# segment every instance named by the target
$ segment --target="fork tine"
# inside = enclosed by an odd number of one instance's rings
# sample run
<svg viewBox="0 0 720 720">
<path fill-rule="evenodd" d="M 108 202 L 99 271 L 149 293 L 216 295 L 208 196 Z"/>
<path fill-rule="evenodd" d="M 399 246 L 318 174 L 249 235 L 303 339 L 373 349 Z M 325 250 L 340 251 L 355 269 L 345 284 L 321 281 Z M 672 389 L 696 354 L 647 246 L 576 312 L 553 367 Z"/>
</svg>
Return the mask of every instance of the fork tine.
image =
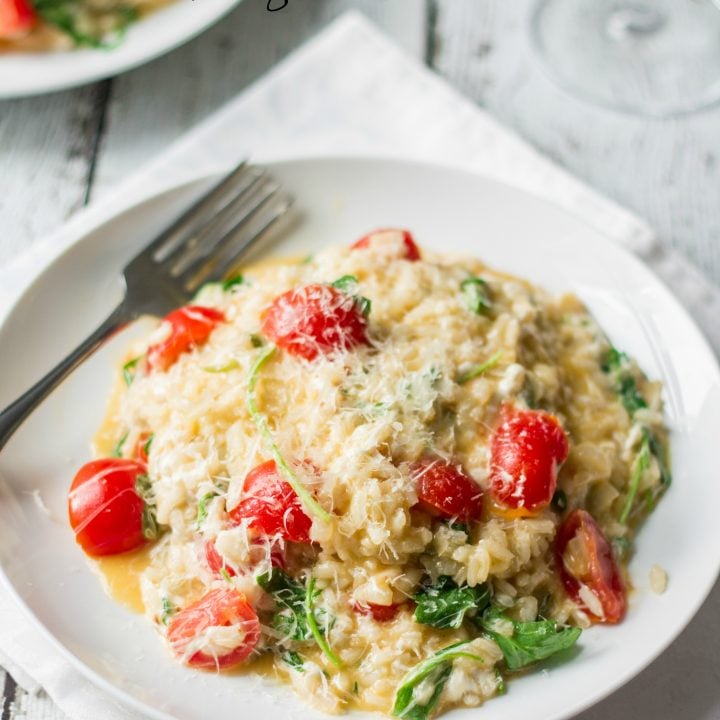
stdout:
<svg viewBox="0 0 720 720">
<path fill-rule="evenodd" d="M 211 190 L 197 201 L 187 210 L 169 227 L 144 249 L 141 255 L 152 256 L 155 261 L 162 262 L 180 244 L 203 223 L 208 221 L 217 211 L 219 206 L 225 206 L 222 202 L 231 188 L 248 173 L 255 174 L 254 169 L 244 160 L 217 182 Z"/>
<path fill-rule="evenodd" d="M 216 252 L 191 272 L 185 272 L 183 286 L 189 292 L 195 292 L 202 284 L 222 280 L 229 271 L 236 267 L 245 253 L 256 245 L 257 240 L 267 232 L 280 218 L 284 216 L 293 203 L 293 199 L 289 194 L 275 192 L 262 203 L 262 212 L 257 216 L 257 211 L 251 214 L 256 217 L 245 218 L 237 223 L 227 232 L 216 246 Z"/>
<path fill-rule="evenodd" d="M 169 272 L 172 277 L 180 277 L 198 266 L 206 258 L 214 252 L 216 247 L 220 244 L 231 226 L 236 226 L 247 219 L 265 203 L 279 187 L 275 181 L 268 179 L 264 173 L 243 191 L 230 201 L 222 211 L 201 228 L 167 260 L 171 262 Z"/>
</svg>

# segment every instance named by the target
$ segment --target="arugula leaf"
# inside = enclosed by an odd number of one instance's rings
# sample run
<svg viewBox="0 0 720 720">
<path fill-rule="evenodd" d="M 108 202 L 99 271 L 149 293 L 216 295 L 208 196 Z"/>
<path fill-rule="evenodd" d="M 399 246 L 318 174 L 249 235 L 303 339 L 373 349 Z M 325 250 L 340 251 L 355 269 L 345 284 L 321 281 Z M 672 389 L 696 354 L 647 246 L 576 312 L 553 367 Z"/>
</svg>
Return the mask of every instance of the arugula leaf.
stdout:
<svg viewBox="0 0 720 720">
<path fill-rule="evenodd" d="M 199 528 L 207 517 L 208 513 L 208 509 L 207 506 L 209 501 L 213 498 L 218 496 L 218 493 L 214 491 L 210 491 L 202 496 L 198 502 L 196 525 Z"/>
<path fill-rule="evenodd" d="M 306 605 L 306 588 L 301 582 L 293 578 L 279 568 L 272 568 L 269 572 L 256 576 L 257 584 L 272 596 L 278 608 L 273 618 L 273 627 L 283 634 L 288 640 L 304 641 L 311 637 L 311 632 L 307 622 Z"/>
<path fill-rule="evenodd" d="M 127 387 L 129 387 L 133 383 L 137 370 L 137 364 L 145 357 L 141 355 L 132 359 L 124 364 L 122 367 L 123 378 Z"/>
<path fill-rule="evenodd" d="M 259 348 L 264 346 L 264 340 L 261 335 L 253 333 L 254 334 L 250 334 L 250 339 L 251 345 L 255 348 Z"/>
<path fill-rule="evenodd" d="M 485 314 L 492 309 L 492 302 L 490 296 L 490 292 L 488 283 L 479 277 L 471 276 L 461 282 L 460 287 L 464 300 L 469 310 L 479 315 Z"/>
<path fill-rule="evenodd" d="M 314 591 L 315 583 L 315 579 L 311 577 L 308 581 L 305 598 L 305 611 L 307 624 L 313 637 L 318 645 L 326 656 L 335 667 L 340 668 L 344 665 L 339 658 L 330 647 L 326 637 L 319 630 L 313 606 L 314 599 L 319 593 Z"/>
<path fill-rule="evenodd" d="M 352 275 L 345 275 L 331 283 L 331 286 L 346 294 L 351 295 L 354 299 L 363 316 L 367 318 L 371 312 L 372 304 L 371 300 L 363 296 L 357 294 L 357 290 L 358 280 L 356 276 Z"/>
<path fill-rule="evenodd" d="M 177 606 L 167 597 L 162 597 L 162 607 L 161 622 L 165 625 L 167 625 L 172 615 L 176 613 L 178 610 Z"/>
<path fill-rule="evenodd" d="M 226 280 L 222 282 L 222 289 L 227 292 L 235 287 L 239 286 L 245 283 L 245 280 L 242 274 L 240 274 Z"/>
<path fill-rule="evenodd" d="M 602 362 L 601 367 L 604 372 L 609 373 L 615 372 L 625 365 L 629 362 L 629 358 L 626 353 L 618 350 L 614 347 L 610 346 L 605 358 Z"/>
<path fill-rule="evenodd" d="M 498 351 L 487 360 L 484 363 L 474 366 L 457 377 L 456 382 L 461 385 L 479 376 L 494 366 L 499 362 L 503 355 L 503 351 Z"/>
<path fill-rule="evenodd" d="M 636 458 L 629 484 L 627 497 L 619 518 L 620 523 L 625 524 L 629 518 L 639 487 L 640 482 L 644 473 L 648 469 L 650 462 L 650 449 L 647 435 L 644 435 L 639 452 Z"/>
<path fill-rule="evenodd" d="M 647 402 L 637 388 L 637 384 L 635 378 L 631 376 L 623 376 L 618 379 L 616 386 L 616 390 L 620 397 L 622 403 L 631 418 L 637 410 L 647 407 Z"/>
<path fill-rule="evenodd" d="M 157 523 L 156 512 L 156 503 L 151 481 L 146 474 L 136 476 L 135 487 L 137 494 L 143 499 L 142 522 L 142 528 L 143 536 L 150 541 L 155 540 L 162 534 L 162 527 Z"/>
<path fill-rule="evenodd" d="M 458 521 L 448 522 L 448 526 L 454 531 L 458 532 L 462 532 L 469 536 L 469 528 L 467 523 Z"/>
<path fill-rule="evenodd" d="M 417 622 L 437 628 L 458 628 L 462 625 L 466 613 L 482 612 L 490 604 L 490 592 L 487 585 L 482 585 L 471 587 L 465 585 L 460 587 L 448 576 L 440 576 L 435 584 L 426 587 L 414 596 L 416 607 L 414 615 Z"/>
<path fill-rule="evenodd" d="M 293 669 L 299 672 L 304 672 L 304 662 L 301 655 L 294 651 L 286 651 L 281 655 L 281 659 L 288 665 Z"/>
<path fill-rule="evenodd" d="M 246 405 L 255 425 L 263 438 L 280 472 L 295 492 L 304 508 L 309 514 L 318 518 L 325 522 L 331 522 L 332 516 L 317 501 L 299 479 L 281 454 L 268 425 L 267 418 L 257 407 L 256 386 L 262 369 L 274 354 L 276 349 L 274 345 L 268 345 L 258 356 L 250 371 L 246 393 Z"/>
<path fill-rule="evenodd" d="M 240 367 L 239 362 L 234 358 L 221 365 L 211 366 L 206 366 L 200 367 L 203 371 L 216 374 L 229 372 Z"/>
<path fill-rule="evenodd" d="M 669 463 L 667 449 L 658 439 L 653 432 L 646 428 L 644 430 L 648 444 L 649 449 L 652 455 L 657 459 L 659 466 L 662 486 L 666 489 L 672 484 L 672 475 Z"/>
<path fill-rule="evenodd" d="M 417 665 L 404 676 L 398 688 L 392 710 L 393 716 L 415 720 L 427 720 L 437 704 L 446 682 L 452 670 L 452 664 L 455 659 L 462 657 L 473 659 L 484 664 L 484 659 L 480 656 L 470 652 L 464 648 L 472 641 L 463 641 L 444 648 Z M 414 692 L 419 685 L 427 679 L 434 684 L 434 689 L 430 698 L 423 704 L 419 704 L 415 701 Z"/>
<path fill-rule="evenodd" d="M 149 456 L 149 454 L 154 438 L 154 433 L 151 433 L 148 437 L 148 438 L 143 448 L 143 453 L 144 451 L 145 456 Z"/>
<path fill-rule="evenodd" d="M 129 5 L 120 4 L 101 15 L 106 16 L 114 16 L 113 38 L 108 41 L 103 35 L 89 33 L 81 29 L 79 25 L 80 13 L 82 4 L 77 0 L 34 0 L 33 7 L 43 20 L 49 24 L 53 25 L 70 37 L 77 46 L 109 49 L 117 45 L 122 38 L 129 25 L 138 19 L 139 15 L 137 9 Z"/>
<path fill-rule="evenodd" d="M 486 611 L 477 622 L 488 637 L 498 645 L 503 653 L 506 665 L 511 670 L 518 670 L 574 646 L 582 631 L 574 627 L 559 627 L 554 620 L 540 620 L 532 622 L 517 622 L 512 620 L 499 609 L 492 607 Z M 513 634 L 509 637 L 495 631 L 497 621 L 512 622 Z"/>
<path fill-rule="evenodd" d="M 122 457 L 123 447 L 130 432 L 126 432 L 119 440 L 112 452 L 112 457 Z"/>
</svg>

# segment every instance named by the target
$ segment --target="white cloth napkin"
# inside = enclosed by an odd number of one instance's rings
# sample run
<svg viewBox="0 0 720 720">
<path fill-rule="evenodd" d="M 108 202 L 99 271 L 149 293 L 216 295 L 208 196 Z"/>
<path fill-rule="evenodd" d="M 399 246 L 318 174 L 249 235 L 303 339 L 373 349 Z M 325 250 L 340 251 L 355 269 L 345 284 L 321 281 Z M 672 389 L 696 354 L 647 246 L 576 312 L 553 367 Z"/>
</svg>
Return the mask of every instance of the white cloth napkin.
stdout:
<svg viewBox="0 0 720 720">
<path fill-rule="evenodd" d="M 440 78 L 404 54 L 358 13 L 348 13 L 169 149 L 152 164 L 76 216 L 53 237 L 35 244 L 31 250 L 0 271 L 0 315 L 7 310 L 32 276 L 78 238 L 118 212 L 162 190 L 227 168 L 236 160 L 247 156 L 257 161 L 316 155 L 363 155 L 408 157 L 445 163 L 490 176 L 555 202 L 643 257 L 671 287 L 705 331 L 716 350 L 720 352 L 720 326 L 713 322 L 720 314 L 720 292 L 680 256 L 659 246 L 647 224 L 588 188 L 549 161 L 457 93 Z M 0 589 L 0 661 L 26 690 L 43 687 L 72 720 L 136 720 L 142 716 L 115 703 L 83 677 L 33 625 L 5 590 Z"/>
</svg>

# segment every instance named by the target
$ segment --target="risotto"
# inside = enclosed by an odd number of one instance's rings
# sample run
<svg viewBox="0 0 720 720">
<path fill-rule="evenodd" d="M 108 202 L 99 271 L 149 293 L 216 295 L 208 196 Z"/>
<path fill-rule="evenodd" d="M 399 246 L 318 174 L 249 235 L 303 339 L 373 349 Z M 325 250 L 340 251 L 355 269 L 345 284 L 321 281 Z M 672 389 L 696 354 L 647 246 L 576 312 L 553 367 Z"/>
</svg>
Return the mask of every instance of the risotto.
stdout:
<svg viewBox="0 0 720 720">
<path fill-rule="evenodd" d="M 172 0 L 0 0 L 0 52 L 37 52 L 67 50 L 78 47 L 110 48 L 118 43 L 129 26 L 146 14 L 168 3 Z"/>
<path fill-rule="evenodd" d="M 145 552 L 140 578 L 144 612 L 180 663 L 217 672 L 235 666 L 261 667 L 292 686 L 304 700 L 332 714 L 356 707 L 419 720 L 454 707 L 476 706 L 505 691 L 505 682 L 528 667 L 570 649 L 590 623 L 620 623 L 626 612 L 630 581 L 626 569 L 636 529 L 671 481 L 659 384 L 648 380 L 629 357 L 611 346 L 583 305 L 574 296 L 550 297 L 542 289 L 473 260 L 420 251 L 409 231 L 389 229 L 373 232 L 347 247 L 330 247 L 303 261 L 257 267 L 225 283 L 206 286 L 190 305 L 170 313 L 144 341 L 131 348 L 101 433 L 116 443 L 114 456 L 96 459 L 79 470 L 69 493 L 70 520 L 79 543 L 90 556 Z"/>
</svg>

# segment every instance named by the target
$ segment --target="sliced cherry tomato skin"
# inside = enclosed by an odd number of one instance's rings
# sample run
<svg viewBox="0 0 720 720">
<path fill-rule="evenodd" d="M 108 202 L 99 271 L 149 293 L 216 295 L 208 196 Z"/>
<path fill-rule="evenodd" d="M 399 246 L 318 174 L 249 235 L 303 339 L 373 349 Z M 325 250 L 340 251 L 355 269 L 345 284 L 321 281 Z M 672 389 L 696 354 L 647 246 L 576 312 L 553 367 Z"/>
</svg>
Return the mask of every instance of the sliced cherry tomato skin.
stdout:
<svg viewBox="0 0 720 720">
<path fill-rule="evenodd" d="M 0 39 L 16 39 L 27 35 L 36 23 L 36 14 L 31 4 L 26 0 L 0 0 Z"/>
<path fill-rule="evenodd" d="M 173 616 L 168 626 L 167 637 L 173 651 L 185 664 L 196 668 L 221 670 L 235 666 L 245 661 L 252 653 L 260 637 L 260 624 L 256 613 L 243 594 L 233 588 L 222 588 L 211 591 Z M 228 626 L 241 623 L 245 633 L 244 638 L 240 645 L 226 654 L 216 657 L 199 650 L 189 657 L 185 656 L 188 645 L 199 635 L 209 628 Z"/>
<path fill-rule="evenodd" d="M 389 622 L 395 618 L 404 603 L 396 603 L 386 606 L 370 603 L 353 602 L 353 607 L 354 611 L 362 615 L 371 616 L 376 622 Z"/>
<path fill-rule="evenodd" d="M 421 254 L 411 232 L 405 229 L 397 228 L 380 228 L 360 238 L 351 245 L 351 249 L 367 249 L 371 247 L 372 237 L 378 234 L 388 232 L 398 232 L 402 233 L 404 248 L 404 252 L 402 259 L 410 261 L 417 261 L 421 259 Z"/>
<path fill-rule="evenodd" d="M 163 340 L 148 347 L 146 355 L 148 369 L 165 371 L 174 364 L 181 355 L 206 342 L 215 327 L 226 319 L 220 310 L 203 306 L 184 306 L 171 312 L 162 320 L 170 326 L 168 337 Z"/>
<path fill-rule="evenodd" d="M 139 437 L 136 444 L 134 454 L 134 458 L 146 465 L 149 461 L 148 451 L 149 453 L 149 444 L 153 436 L 152 433 L 147 432 L 143 432 Z"/>
<path fill-rule="evenodd" d="M 368 321 L 354 298 L 329 285 L 313 284 L 304 287 L 291 290 L 277 297 L 261 316 L 261 332 L 279 347 L 293 355 L 312 361 L 319 355 L 331 355 L 337 352 L 348 351 L 368 343 Z"/>
<path fill-rule="evenodd" d="M 619 623 L 625 616 L 627 608 L 627 602 L 624 584 L 612 551 L 612 547 L 591 515 L 586 510 L 576 509 L 567 516 L 557 531 L 554 550 L 556 567 L 565 591 L 570 598 L 581 607 L 592 621 L 613 624 Z M 564 561 L 564 555 L 569 542 L 578 535 L 581 536 L 588 563 L 587 575 L 577 578 L 569 571 Z M 582 585 L 588 587 L 598 600 L 603 610 L 603 617 L 596 616 L 587 608 L 580 595 Z"/>
<path fill-rule="evenodd" d="M 88 555 L 99 556 L 119 554 L 139 548 L 146 543 L 142 522 L 144 502 L 136 490 L 137 477 L 146 473 L 145 464 L 120 458 L 106 458 L 86 463 L 76 474 L 68 494 L 68 508 L 70 523 L 76 535 L 76 540 Z"/>
<path fill-rule="evenodd" d="M 218 551 L 213 540 L 208 540 L 205 544 L 205 557 L 208 567 L 213 574 L 220 577 L 223 573 L 223 569 L 229 577 L 235 577 L 237 574 L 233 567 L 227 564 L 224 559 Z"/>
<path fill-rule="evenodd" d="M 277 535 L 288 541 L 300 543 L 310 543 L 310 529 L 313 521 L 305 514 L 297 494 L 279 472 L 273 459 L 253 468 L 245 479 L 243 499 L 229 514 L 231 520 L 236 526 L 244 519 L 249 519 L 249 527 L 270 537 Z"/>
<path fill-rule="evenodd" d="M 568 438 L 556 417 L 546 412 L 531 410 L 517 410 L 506 405 L 501 411 L 501 422 L 491 438 L 490 467 L 490 485 L 494 498 L 500 505 L 515 511 L 517 515 L 529 515 L 537 513 L 550 503 L 557 487 L 558 468 L 567 457 L 569 450 Z"/>
<path fill-rule="evenodd" d="M 448 519 L 455 519 L 465 522 L 481 519 L 483 508 L 483 495 L 481 487 L 457 465 L 438 458 L 428 458 L 411 465 L 411 474 L 416 480 L 420 507 L 431 514 Z"/>
</svg>

